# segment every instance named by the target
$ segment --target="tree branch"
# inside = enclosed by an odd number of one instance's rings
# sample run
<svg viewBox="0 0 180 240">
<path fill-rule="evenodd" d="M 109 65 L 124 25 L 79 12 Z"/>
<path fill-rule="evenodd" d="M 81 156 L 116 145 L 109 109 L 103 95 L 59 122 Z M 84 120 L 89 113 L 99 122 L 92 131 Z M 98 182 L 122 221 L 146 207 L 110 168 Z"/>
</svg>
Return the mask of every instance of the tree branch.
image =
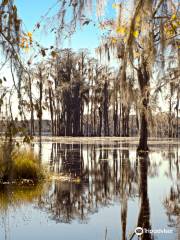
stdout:
<svg viewBox="0 0 180 240">
<path fill-rule="evenodd" d="M 154 18 L 156 14 L 164 1 L 165 0 L 160 0 L 159 4 L 158 5 L 153 14 L 153 16 Z"/>
</svg>

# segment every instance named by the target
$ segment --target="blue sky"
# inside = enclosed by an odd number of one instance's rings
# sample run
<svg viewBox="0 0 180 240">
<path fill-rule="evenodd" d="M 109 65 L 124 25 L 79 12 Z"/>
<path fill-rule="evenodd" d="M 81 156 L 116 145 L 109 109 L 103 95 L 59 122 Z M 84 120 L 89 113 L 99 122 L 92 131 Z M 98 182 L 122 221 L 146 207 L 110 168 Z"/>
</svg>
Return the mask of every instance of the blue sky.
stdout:
<svg viewBox="0 0 180 240">
<path fill-rule="evenodd" d="M 28 31 L 32 32 L 32 29 L 33 31 L 35 25 L 40 21 L 41 17 L 42 16 L 58 1 L 56 0 L 15 0 L 15 3 L 18 9 L 18 13 L 24 24 L 23 27 L 26 30 L 24 31 Z M 87 48 L 91 51 L 98 46 L 102 34 L 98 28 L 98 27 L 91 23 L 87 26 L 81 28 L 78 28 L 76 33 L 75 33 L 70 41 L 69 40 L 63 43 L 62 47 L 69 47 L 75 49 Z M 54 42 L 54 36 L 51 32 L 51 34 L 45 34 L 42 29 L 38 30 L 33 34 L 33 38 L 42 44 L 46 47 L 51 46 Z M 108 2 L 108 6 L 106 9 L 106 14 L 109 18 L 110 17 L 114 14 L 114 9 L 112 9 L 112 3 L 116 1 L 110 0 Z M 57 12 L 58 6 L 57 4 L 51 11 L 48 16 L 52 16 Z M 91 18 L 95 19 L 95 16 L 91 17 Z"/>
</svg>

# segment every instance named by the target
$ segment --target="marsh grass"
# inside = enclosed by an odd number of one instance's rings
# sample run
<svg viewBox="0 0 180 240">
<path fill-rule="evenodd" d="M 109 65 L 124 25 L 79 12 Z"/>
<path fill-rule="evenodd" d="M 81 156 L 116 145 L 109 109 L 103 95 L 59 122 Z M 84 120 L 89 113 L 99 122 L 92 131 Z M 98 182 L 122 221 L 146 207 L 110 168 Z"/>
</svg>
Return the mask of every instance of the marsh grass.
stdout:
<svg viewBox="0 0 180 240">
<path fill-rule="evenodd" d="M 13 178 L 17 180 L 26 179 L 32 180 L 35 181 L 40 180 L 44 178 L 44 169 L 40 163 L 38 156 L 31 151 L 29 149 L 28 151 L 24 150 L 17 150 L 19 151 L 14 151 L 12 155 L 13 165 L 12 172 L 13 170 Z"/>
<path fill-rule="evenodd" d="M 37 183 L 45 178 L 45 169 L 40 163 L 39 157 L 32 151 L 31 150 L 23 149 L 13 146 L 9 143 L 5 143 L 0 146 L 0 179 L 1 183 L 12 182 L 33 183 Z"/>
</svg>

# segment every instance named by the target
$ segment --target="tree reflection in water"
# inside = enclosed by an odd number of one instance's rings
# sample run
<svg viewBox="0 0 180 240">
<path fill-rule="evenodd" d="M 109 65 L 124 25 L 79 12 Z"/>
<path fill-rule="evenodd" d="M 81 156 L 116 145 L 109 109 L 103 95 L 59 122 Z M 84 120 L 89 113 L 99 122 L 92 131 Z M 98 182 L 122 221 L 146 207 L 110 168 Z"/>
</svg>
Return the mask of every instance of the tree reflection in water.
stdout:
<svg viewBox="0 0 180 240">
<path fill-rule="evenodd" d="M 134 197 L 137 195 L 137 184 L 136 167 L 135 163 L 131 163 L 129 159 L 129 150 L 112 149 L 105 145 L 80 145 L 76 144 L 66 145 L 53 143 L 52 148 L 50 166 L 51 171 L 57 173 L 69 174 L 69 175 L 80 179 L 79 183 L 54 181 L 53 186 L 48 196 L 46 195 L 39 205 L 42 208 L 47 210 L 55 221 L 69 223 L 74 219 L 78 219 L 82 222 L 87 222 L 89 215 L 97 212 L 100 207 L 111 205 L 115 201 L 119 201 L 119 197 L 124 205 L 129 196 Z"/>
<path fill-rule="evenodd" d="M 167 176 L 169 176 L 172 180 L 173 184 L 171 187 L 169 195 L 165 198 L 164 203 L 164 204 L 170 225 L 172 227 L 176 227 L 177 231 L 177 239 L 179 240 L 180 238 L 180 181 L 179 162 L 179 155 L 178 148 L 177 146 L 176 151 L 172 151 L 169 146 L 168 156 L 169 164 L 169 170 Z"/>
<path fill-rule="evenodd" d="M 152 221 L 150 216 L 154 213 L 150 209 L 152 204 L 149 200 L 149 195 L 153 195 L 155 192 L 148 192 L 148 179 L 158 179 L 163 176 L 163 180 L 168 179 L 167 194 L 164 198 L 163 202 L 169 221 L 169 226 L 177 230 L 177 239 L 180 239 L 180 187 L 179 156 L 178 147 L 169 146 L 168 150 L 157 148 L 149 153 L 144 153 L 136 156 L 136 151 L 127 143 L 118 143 L 108 144 L 68 144 L 52 143 L 50 162 L 50 171 L 54 174 L 69 176 L 77 181 L 67 181 L 63 182 L 55 179 L 51 182 L 45 183 L 43 187 L 23 188 L 15 188 L 15 186 L 1 186 L 0 193 L 0 207 L 1 213 L 4 212 L 4 219 L 8 220 L 10 209 L 15 206 L 17 210 L 19 206 L 28 204 L 39 207 L 43 211 L 45 210 L 53 221 L 57 222 L 70 223 L 74 220 L 78 220 L 81 223 L 87 223 L 92 214 L 96 213 L 102 208 L 106 206 L 110 206 L 115 203 L 120 203 L 120 216 L 121 222 L 119 226 L 121 229 L 121 240 L 137 240 L 133 227 L 141 227 L 150 230 Z M 130 203 L 130 199 L 137 199 L 137 197 L 140 201 L 137 217 L 132 215 Z M 163 240 L 163 236 L 156 236 L 146 233 L 139 238 L 142 240 L 150 240 L 155 238 Z M 133 218 L 135 226 L 130 225 L 131 220 L 127 217 Z M 105 235 L 108 240 L 108 228 Z M 8 228 L 5 225 L 5 233 Z M 167 222 L 163 219 L 165 226 Z M 157 196 L 154 200 L 158 201 Z M 153 184 L 157 184 L 156 180 Z"/>
<path fill-rule="evenodd" d="M 148 193 L 148 173 L 149 157 L 147 152 L 146 152 L 139 154 L 139 188 L 140 200 L 141 202 L 137 226 L 140 227 L 142 227 L 144 229 L 151 230 L 150 217 L 150 207 Z M 142 240 L 149 240 L 153 239 L 150 233 L 146 232 L 148 233 L 144 233 L 141 237 Z"/>
<path fill-rule="evenodd" d="M 161 161 L 150 161 L 148 153 L 142 153 L 136 157 L 134 152 L 133 161 L 131 156 L 132 150 L 130 152 L 128 144 L 114 144 L 111 149 L 111 145 L 93 144 L 63 144 L 53 143 L 51 153 L 50 168 L 53 173 L 68 175 L 74 178 L 78 178 L 79 182 L 62 182 L 55 179 L 48 195 L 44 195 L 39 203 L 39 207 L 50 213 L 51 218 L 57 222 L 71 223 L 75 219 L 82 223 L 87 222 L 91 214 L 95 213 L 101 208 L 120 201 L 121 213 L 121 230 L 122 234 L 121 239 L 126 240 L 129 233 L 127 232 L 128 200 L 139 197 L 140 201 L 139 212 L 136 222 L 136 226 L 151 230 L 150 211 L 150 206 L 148 192 L 148 177 L 157 178 L 159 175 L 159 169 L 162 163 Z M 163 160 L 168 158 L 169 162 L 168 173 L 165 173 L 167 177 L 171 179 L 174 176 L 174 183 L 179 178 L 178 159 L 174 159 L 174 157 L 178 158 L 178 154 L 173 154 L 174 150 L 170 148 L 168 154 L 160 150 L 159 153 Z M 179 200 L 179 194 L 173 187 L 169 196 L 170 201 L 175 198 Z M 142 240 L 149 240 L 154 239 L 154 235 L 146 233 L 141 236 Z M 173 214 L 169 212 L 169 220 Z M 135 237 L 135 233 L 130 238 L 132 239 Z M 173 206 L 177 205 L 174 200 Z M 174 175 L 176 171 L 176 177 Z"/>
</svg>

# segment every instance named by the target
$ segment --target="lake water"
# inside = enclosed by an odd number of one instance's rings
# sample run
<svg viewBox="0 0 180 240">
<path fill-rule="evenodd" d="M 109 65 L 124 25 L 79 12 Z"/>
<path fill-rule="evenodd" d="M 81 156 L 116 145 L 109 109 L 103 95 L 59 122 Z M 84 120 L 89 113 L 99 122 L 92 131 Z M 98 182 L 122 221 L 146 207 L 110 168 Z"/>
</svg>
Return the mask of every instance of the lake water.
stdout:
<svg viewBox="0 0 180 240">
<path fill-rule="evenodd" d="M 137 226 L 142 228 L 147 232 L 143 234 L 140 239 L 176 240 L 180 240 L 180 172 L 179 168 L 180 156 L 179 146 L 178 142 L 168 141 L 150 141 L 150 153 L 137 156 L 136 151 L 136 139 L 128 140 L 106 138 L 108 139 L 82 140 L 65 139 L 58 142 L 43 141 L 41 147 L 39 143 L 34 143 L 32 147 L 35 151 L 41 155 L 41 161 L 47 165 L 54 177 L 50 180 L 37 186 L 28 187 L 26 186 L 20 188 L 15 186 L 5 185 L 0 187 L 0 240 L 37 240 L 41 239 L 46 240 L 87 240 L 134 240 L 139 238 L 134 233 Z"/>
</svg>

